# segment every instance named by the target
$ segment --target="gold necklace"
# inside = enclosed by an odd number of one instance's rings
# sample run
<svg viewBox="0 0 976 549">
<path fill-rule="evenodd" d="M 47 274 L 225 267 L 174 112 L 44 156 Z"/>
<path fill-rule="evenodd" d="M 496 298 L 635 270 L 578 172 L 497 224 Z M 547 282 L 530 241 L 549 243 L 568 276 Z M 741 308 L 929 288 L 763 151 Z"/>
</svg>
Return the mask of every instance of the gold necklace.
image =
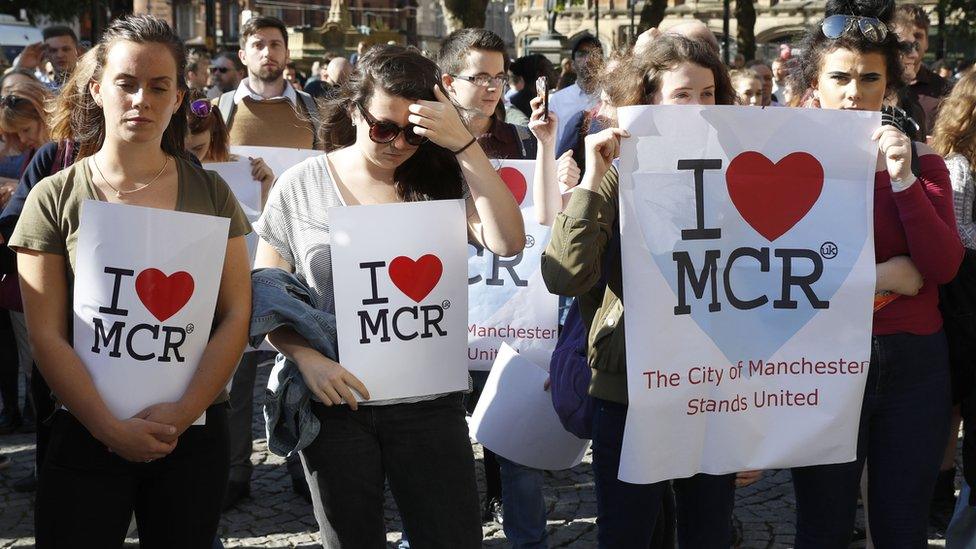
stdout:
<svg viewBox="0 0 976 549">
<path fill-rule="evenodd" d="M 164 155 L 164 162 L 161 168 L 152 179 L 137 188 L 131 190 L 123 191 L 111 184 L 101 171 L 94 154 L 91 158 L 96 171 L 106 184 L 115 192 L 116 198 L 122 199 L 124 195 L 131 194 L 143 190 L 148 187 L 160 177 L 168 164 L 169 156 Z"/>
</svg>

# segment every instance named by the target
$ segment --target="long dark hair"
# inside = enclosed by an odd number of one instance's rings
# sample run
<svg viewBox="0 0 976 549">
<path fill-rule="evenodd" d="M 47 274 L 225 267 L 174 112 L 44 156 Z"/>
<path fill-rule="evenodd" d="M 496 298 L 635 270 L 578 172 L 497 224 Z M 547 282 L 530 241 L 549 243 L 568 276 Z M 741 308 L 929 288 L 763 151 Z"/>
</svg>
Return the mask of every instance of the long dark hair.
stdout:
<svg viewBox="0 0 976 549">
<path fill-rule="evenodd" d="M 172 54 L 176 63 L 176 81 L 177 91 L 186 91 L 185 69 L 186 57 L 182 42 L 165 20 L 149 15 L 130 15 L 114 20 L 105 31 L 96 46 L 84 56 L 87 60 L 79 64 L 63 87 L 52 115 L 53 124 L 60 139 L 66 132 L 79 143 L 76 160 L 92 155 L 101 148 L 105 137 L 105 121 L 103 112 L 89 92 L 89 83 L 100 79 L 104 71 L 108 51 L 116 42 L 125 41 L 142 44 L 160 44 Z M 166 154 L 184 157 L 184 140 L 187 130 L 186 112 L 188 103 L 184 92 L 183 101 L 173 114 L 162 136 L 161 147 Z M 70 132 L 65 131 L 69 126 Z"/>
<path fill-rule="evenodd" d="M 332 151 L 355 143 L 356 135 L 350 116 L 357 102 L 367 108 L 376 88 L 392 95 L 413 100 L 436 100 L 433 89 L 436 85 L 448 97 L 441 83 L 441 72 L 437 65 L 414 49 L 400 46 L 374 46 L 359 58 L 356 70 L 342 87 L 337 97 L 322 105 L 321 141 L 325 143 L 326 151 Z M 398 196 L 405 201 L 458 198 L 462 196 L 463 177 L 455 154 L 428 140 L 394 171 L 394 181 Z"/>
<path fill-rule="evenodd" d="M 871 42 L 856 29 L 849 30 L 837 39 L 831 39 L 825 36 L 819 25 L 809 29 L 800 46 L 801 53 L 792 57 L 789 63 L 789 83 L 795 95 L 800 96 L 813 87 L 819 76 L 824 56 L 837 49 L 845 49 L 863 54 L 878 53 L 886 58 L 886 86 L 888 94 L 895 93 L 905 86 L 901 57 L 902 49 L 892 24 L 895 4 L 890 0 L 827 0 L 824 17 L 835 15 L 851 15 L 877 18 L 888 27 L 887 35 L 882 42 Z"/>
</svg>

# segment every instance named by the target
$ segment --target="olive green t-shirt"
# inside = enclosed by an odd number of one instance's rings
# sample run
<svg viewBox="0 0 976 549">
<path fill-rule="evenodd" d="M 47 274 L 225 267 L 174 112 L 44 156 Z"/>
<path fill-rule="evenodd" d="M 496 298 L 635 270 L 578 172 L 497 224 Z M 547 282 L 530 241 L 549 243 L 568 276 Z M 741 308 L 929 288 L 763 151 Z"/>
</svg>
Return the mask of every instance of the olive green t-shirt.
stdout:
<svg viewBox="0 0 976 549">
<path fill-rule="evenodd" d="M 85 200 L 98 200 L 87 159 L 81 161 L 41 181 L 30 191 L 8 246 L 67 256 L 66 273 L 69 301 L 73 295 L 74 276 L 81 207 Z M 177 211 L 230 218 L 228 239 L 249 234 L 251 227 L 236 198 L 224 180 L 217 173 L 206 171 L 183 159 L 175 157 L 178 174 Z M 223 390 L 214 403 L 227 401 L 227 393 Z M 70 331 L 73 306 L 68 309 Z"/>
</svg>

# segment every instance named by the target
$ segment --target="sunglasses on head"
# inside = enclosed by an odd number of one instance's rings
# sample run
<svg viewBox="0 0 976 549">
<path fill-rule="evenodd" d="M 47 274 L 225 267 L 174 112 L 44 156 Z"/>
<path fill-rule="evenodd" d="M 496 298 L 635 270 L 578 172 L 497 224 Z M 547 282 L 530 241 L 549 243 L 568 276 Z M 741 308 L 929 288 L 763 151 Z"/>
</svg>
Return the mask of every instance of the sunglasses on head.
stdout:
<svg viewBox="0 0 976 549">
<path fill-rule="evenodd" d="M 7 107 L 14 108 L 23 101 L 27 101 L 27 99 L 23 97 L 12 94 L 5 95 L 7 96 L 0 97 L 0 105 Z"/>
<path fill-rule="evenodd" d="M 213 107 L 209 101 L 205 99 L 200 99 L 190 102 L 190 111 L 196 116 L 200 118 L 205 118 L 210 115 Z"/>
<path fill-rule="evenodd" d="M 392 122 L 386 121 L 378 121 L 365 109 L 361 103 L 356 102 L 356 104 L 366 122 L 369 126 L 369 136 L 372 141 L 379 144 L 385 144 L 393 142 L 402 131 L 405 140 L 409 145 L 418 146 L 428 141 L 426 137 L 419 135 L 414 132 L 415 124 L 409 124 L 404 128 Z"/>
<path fill-rule="evenodd" d="M 830 39 L 837 39 L 856 27 L 866 39 L 874 43 L 880 43 L 884 41 L 888 34 L 888 28 L 883 22 L 876 18 L 851 15 L 839 15 L 827 16 L 821 24 L 821 29 L 824 35 Z"/>
</svg>

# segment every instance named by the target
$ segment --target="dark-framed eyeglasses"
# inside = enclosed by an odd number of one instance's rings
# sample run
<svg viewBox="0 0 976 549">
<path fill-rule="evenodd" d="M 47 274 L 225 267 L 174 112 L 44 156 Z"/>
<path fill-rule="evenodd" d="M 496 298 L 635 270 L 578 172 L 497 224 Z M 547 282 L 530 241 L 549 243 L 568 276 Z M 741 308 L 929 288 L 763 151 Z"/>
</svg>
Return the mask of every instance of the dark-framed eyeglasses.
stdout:
<svg viewBox="0 0 976 549">
<path fill-rule="evenodd" d="M 364 119 L 369 126 L 369 136 L 372 141 L 379 144 L 385 144 L 393 142 L 401 132 L 403 132 L 405 140 L 409 145 L 418 146 L 426 142 L 427 138 L 415 133 L 414 129 L 417 125 L 409 124 L 404 128 L 392 122 L 386 121 L 379 121 L 369 113 L 361 103 L 355 102 Z"/>
<path fill-rule="evenodd" d="M 505 85 L 508 79 L 507 76 L 500 75 L 496 76 L 492 76 L 485 74 L 480 74 L 472 76 L 456 74 L 451 74 L 450 76 L 467 81 L 479 87 L 485 87 L 491 84 L 495 88 L 499 88 Z"/>
<path fill-rule="evenodd" d="M 208 71 L 212 74 L 218 72 L 222 74 L 226 74 L 230 69 L 228 67 L 210 66 Z"/>
<path fill-rule="evenodd" d="M 835 39 L 839 38 L 852 29 L 856 27 L 866 39 L 874 43 L 882 43 L 888 35 L 889 29 L 879 18 L 839 14 L 826 17 L 821 24 L 821 29 L 824 35 L 830 39 Z"/>
<path fill-rule="evenodd" d="M 193 114 L 199 118 L 205 118 L 210 115 L 213 107 L 211 103 L 206 99 L 198 99 L 190 102 L 190 109 Z"/>
</svg>

